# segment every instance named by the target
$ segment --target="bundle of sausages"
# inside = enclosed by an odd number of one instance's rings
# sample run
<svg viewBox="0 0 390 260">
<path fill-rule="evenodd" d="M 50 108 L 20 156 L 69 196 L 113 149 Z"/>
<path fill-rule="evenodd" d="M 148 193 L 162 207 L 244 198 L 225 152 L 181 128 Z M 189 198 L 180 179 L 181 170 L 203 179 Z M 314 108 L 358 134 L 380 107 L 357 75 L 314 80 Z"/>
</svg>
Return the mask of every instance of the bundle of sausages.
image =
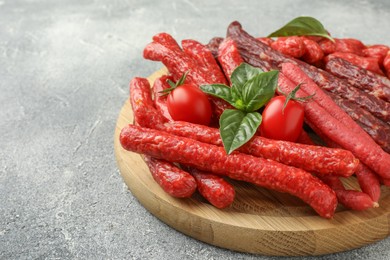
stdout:
<svg viewBox="0 0 390 260">
<path fill-rule="evenodd" d="M 228 27 L 227 38 L 213 38 L 206 46 L 194 40 L 183 40 L 180 46 L 168 33 L 157 34 L 144 50 L 144 58 L 161 62 L 167 67 L 169 74 L 156 79 L 151 89 L 148 79 L 134 78 L 130 84 L 130 101 L 134 112 L 135 124 L 130 124 L 120 133 L 120 142 L 125 149 L 142 154 L 156 182 L 171 196 L 182 198 L 190 197 L 196 190 L 213 205 L 219 208 L 226 208 L 234 202 L 234 187 L 228 182 L 228 178 L 244 181 L 270 189 L 291 194 L 301 199 L 313 208 L 322 217 L 329 218 L 333 216 L 338 202 L 349 209 L 360 210 L 378 206 L 381 182 L 388 185 L 390 178 L 390 155 L 383 150 L 388 148 L 390 135 L 386 134 L 390 126 L 389 119 L 390 115 L 385 78 L 351 63 L 341 66 L 363 74 L 371 80 L 361 80 L 365 86 L 355 86 L 351 80 L 341 79 L 341 75 L 331 74 L 318 68 L 326 55 L 328 71 L 345 60 L 338 57 L 329 58 L 329 54 L 355 45 L 349 41 L 340 41 L 337 48 L 327 41 L 311 37 L 289 37 L 274 41 L 268 38 L 255 38 L 244 31 L 238 22 L 234 22 Z M 298 143 L 266 139 L 256 135 L 246 144 L 230 155 L 226 154 L 217 128 L 172 120 L 167 110 L 166 97 L 157 94 L 168 87 L 167 79 L 177 81 L 185 72 L 189 72 L 186 81 L 197 85 L 219 83 L 228 84 L 232 72 L 242 61 L 265 70 L 280 69 L 279 86 L 283 92 L 288 92 L 298 84 L 304 82 L 297 96 L 315 92 L 315 99 L 304 104 L 306 124 L 329 146 L 317 146 L 304 131 Z M 224 101 L 210 96 L 214 112 L 214 125 L 224 110 L 231 106 Z M 362 191 L 346 190 L 339 178 L 356 175 Z M 362 48 L 360 55 L 379 55 L 377 48 Z M 372 82 L 382 82 L 374 87 Z M 293 46 L 298 41 L 298 47 Z"/>
<path fill-rule="evenodd" d="M 293 36 L 279 38 L 275 41 L 270 39 L 266 41 L 262 38 L 255 38 L 244 31 L 238 22 L 233 22 L 228 29 L 227 37 L 234 40 L 244 60 L 250 64 L 261 68 L 266 71 L 273 69 L 281 69 L 281 65 L 288 62 L 296 64 L 340 107 L 362 128 L 370 135 L 372 139 L 386 151 L 390 153 L 390 104 L 387 100 L 390 92 L 390 79 L 366 69 L 368 62 L 364 62 L 364 59 L 370 60 L 377 68 L 384 68 L 385 61 L 390 58 L 389 54 L 383 51 L 389 49 L 383 45 L 375 45 L 367 48 L 360 41 L 353 39 L 336 39 L 336 44 L 327 39 L 314 41 L 310 38 Z M 346 58 L 352 55 L 360 58 L 360 63 Z M 307 56 L 319 58 L 317 59 L 312 58 L 310 64 L 306 62 Z M 381 52 L 372 52 L 374 48 L 382 50 Z M 361 57 L 365 53 L 371 57 Z M 381 67 L 379 65 L 381 60 L 384 60 Z M 377 72 L 383 75 L 382 69 Z"/>
</svg>

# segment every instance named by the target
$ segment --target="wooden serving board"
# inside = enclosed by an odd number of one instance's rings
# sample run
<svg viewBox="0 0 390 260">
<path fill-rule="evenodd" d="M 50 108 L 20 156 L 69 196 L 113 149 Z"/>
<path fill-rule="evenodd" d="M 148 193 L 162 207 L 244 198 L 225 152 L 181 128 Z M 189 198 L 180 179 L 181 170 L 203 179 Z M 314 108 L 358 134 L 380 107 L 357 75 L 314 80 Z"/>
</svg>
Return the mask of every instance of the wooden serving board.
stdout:
<svg viewBox="0 0 390 260">
<path fill-rule="evenodd" d="M 236 192 L 236 197 L 233 205 L 229 208 L 221 210 L 213 207 L 197 194 L 189 199 L 176 199 L 166 194 L 153 179 L 141 155 L 124 150 L 119 143 L 119 134 L 122 128 L 134 120 L 130 103 L 126 102 L 121 111 L 118 118 L 115 131 L 114 143 L 116 159 L 123 179 L 133 194 L 145 208 L 165 223 L 181 232 L 194 238 L 213 245 L 237 251 L 257 254 L 286 256 L 307 255 L 318 255 L 339 252 L 361 247 L 388 237 L 390 233 L 389 223 L 390 219 L 390 189 L 382 186 L 382 194 L 379 208 L 367 210 L 360 212 L 347 210 L 339 206 L 333 219 L 329 220 L 321 218 L 308 206 L 300 200 L 290 195 L 272 191 L 242 182 L 228 180 L 234 185 Z M 359 188 L 355 178 L 350 178 L 344 181 L 348 188 Z M 148 77 L 151 83 L 159 76 L 167 72 L 163 69 Z"/>
</svg>

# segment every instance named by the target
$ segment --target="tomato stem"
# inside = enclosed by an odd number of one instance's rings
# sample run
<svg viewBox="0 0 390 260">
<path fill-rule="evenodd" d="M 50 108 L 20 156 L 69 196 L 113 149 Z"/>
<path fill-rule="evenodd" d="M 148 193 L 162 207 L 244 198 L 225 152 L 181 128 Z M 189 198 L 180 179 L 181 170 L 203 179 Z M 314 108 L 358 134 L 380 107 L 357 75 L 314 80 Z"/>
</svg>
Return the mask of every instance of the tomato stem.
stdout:
<svg viewBox="0 0 390 260">
<path fill-rule="evenodd" d="M 284 114 L 284 110 L 290 100 L 292 100 L 300 102 L 306 102 L 310 99 L 314 97 L 315 93 L 312 94 L 304 97 L 296 97 L 296 94 L 300 88 L 303 83 L 299 83 L 291 92 L 287 94 L 283 92 L 278 88 L 278 92 L 282 94 L 282 95 L 286 97 L 282 110 L 282 114 Z"/>
<path fill-rule="evenodd" d="M 163 91 L 159 91 L 160 95 L 161 96 L 165 96 L 167 95 L 172 91 L 179 86 L 184 84 L 186 78 L 189 72 L 190 71 L 186 71 L 176 83 L 175 83 L 169 79 L 167 79 L 167 83 L 172 87 L 162 90 Z"/>
</svg>

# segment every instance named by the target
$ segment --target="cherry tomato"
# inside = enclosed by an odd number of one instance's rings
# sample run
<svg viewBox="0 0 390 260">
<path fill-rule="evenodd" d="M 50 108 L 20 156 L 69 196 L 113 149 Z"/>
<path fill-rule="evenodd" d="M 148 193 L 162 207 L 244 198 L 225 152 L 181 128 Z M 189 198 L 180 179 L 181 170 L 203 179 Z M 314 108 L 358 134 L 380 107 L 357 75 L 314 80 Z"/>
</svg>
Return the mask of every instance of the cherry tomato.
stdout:
<svg viewBox="0 0 390 260">
<path fill-rule="evenodd" d="M 211 105 L 206 94 L 200 90 L 197 86 L 189 84 L 184 84 L 177 87 L 170 92 L 167 99 L 167 104 L 168 110 L 172 118 L 177 121 L 185 121 L 198 124 L 206 125 L 210 124 L 212 112 Z"/>
<path fill-rule="evenodd" d="M 285 107 L 283 113 L 282 111 L 286 98 L 285 96 L 278 96 L 271 99 L 266 106 L 262 114 L 262 122 L 260 126 L 260 131 L 261 135 L 267 138 L 295 142 L 298 138 L 301 133 L 303 125 L 304 115 L 304 110 L 301 104 L 298 102 L 290 99 Z"/>
</svg>

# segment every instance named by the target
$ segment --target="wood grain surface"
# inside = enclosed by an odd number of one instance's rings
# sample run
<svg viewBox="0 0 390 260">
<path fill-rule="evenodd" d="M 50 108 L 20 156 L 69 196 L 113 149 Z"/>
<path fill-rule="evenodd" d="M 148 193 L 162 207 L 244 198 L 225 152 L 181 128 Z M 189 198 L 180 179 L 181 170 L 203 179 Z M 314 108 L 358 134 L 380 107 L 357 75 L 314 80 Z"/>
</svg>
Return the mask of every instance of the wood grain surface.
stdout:
<svg viewBox="0 0 390 260">
<path fill-rule="evenodd" d="M 333 219 L 329 220 L 321 218 L 308 206 L 300 200 L 290 195 L 264 189 L 247 183 L 229 180 L 234 186 L 236 190 L 236 199 L 231 207 L 221 210 L 213 207 L 197 194 L 189 199 L 176 199 L 166 194 L 153 179 L 141 155 L 124 150 L 119 143 L 119 133 L 124 126 L 133 122 L 132 108 L 127 100 L 120 112 L 115 129 L 114 142 L 115 154 L 120 172 L 125 182 L 133 194 L 145 208 L 162 221 L 179 231 L 194 238 L 213 245 L 237 251 L 257 254 L 286 256 L 307 255 L 318 255 L 339 252 L 361 247 L 387 237 L 390 233 L 389 223 L 390 217 L 390 189 L 382 186 L 382 195 L 379 202 L 380 207 L 359 212 L 347 210 L 339 206 Z M 345 182 L 347 188 L 359 188 L 355 178 L 348 178 Z M 167 72 L 164 68 L 148 78 L 151 83 L 159 76 Z"/>
</svg>

